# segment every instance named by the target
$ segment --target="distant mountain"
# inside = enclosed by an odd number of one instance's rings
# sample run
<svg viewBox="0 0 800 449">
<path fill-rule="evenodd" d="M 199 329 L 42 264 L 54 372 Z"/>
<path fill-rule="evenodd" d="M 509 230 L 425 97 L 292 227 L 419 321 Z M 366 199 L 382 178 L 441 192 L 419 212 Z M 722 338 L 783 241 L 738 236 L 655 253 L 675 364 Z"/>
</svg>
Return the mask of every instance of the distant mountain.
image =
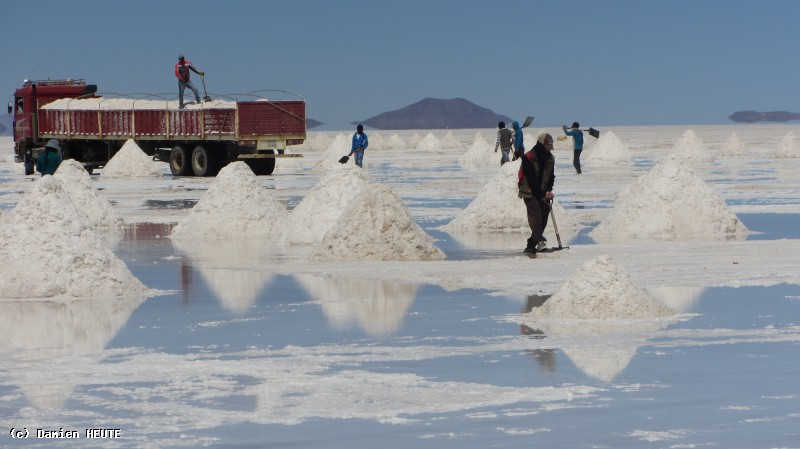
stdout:
<svg viewBox="0 0 800 449">
<path fill-rule="evenodd" d="M 4 110 L 3 113 L 0 113 L 0 135 L 12 135 L 12 120 L 10 116 L 4 113 Z"/>
<path fill-rule="evenodd" d="M 729 116 L 729 119 L 736 122 L 745 123 L 752 123 L 764 121 L 767 122 L 786 122 L 796 120 L 800 120 L 800 113 L 793 113 L 785 111 L 758 112 L 754 111 L 738 111 Z"/>
<path fill-rule="evenodd" d="M 499 121 L 512 122 L 509 117 L 497 114 L 489 109 L 477 105 L 461 98 L 447 99 L 426 98 L 418 102 L 397 110 L 382 113 L 357 123 L 361 123 L 371 128 L 388 130 L 409 129 L 457 129 L 480 128 L 494 128 Z"/>
<path fill-rule="evenodd" d="M 307 118 L 306 119 L 306 128 L 308 129 L 316 127 L 321 126 L 323 123 L 313 119 Z"/>
</svg>

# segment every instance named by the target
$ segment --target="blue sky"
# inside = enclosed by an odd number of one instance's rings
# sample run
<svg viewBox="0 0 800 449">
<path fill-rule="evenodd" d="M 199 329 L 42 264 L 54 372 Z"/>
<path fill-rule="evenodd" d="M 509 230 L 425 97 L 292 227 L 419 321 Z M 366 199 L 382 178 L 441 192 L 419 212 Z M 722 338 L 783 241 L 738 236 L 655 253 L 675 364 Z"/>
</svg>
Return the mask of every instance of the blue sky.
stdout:
<svg viewBox="0 0 800 449">
<path fill-rule="evenodd" d="M 800 62 L 796 50 L 800 35 L 800 1 L 788 0 L 629 0 L 583 1 L 373 0 L 311 1 L 171 0 L 103 1 L 0 0 L 0 87 L 10 96 L 23 79 L 84 78 L 105 93 L 178 93 L 172 69 L 180 52 L 205 72 L 208 93 L 244 93 L 268 88 L 299 92 L 307 100 L 308 116 L 328 124 L 322 129 L 350 129 L 350 122 L 406 106 L 425 98 L 463 98 L 515 119 L 534 114 L 537 126 L 552 126 L 579 121 L 586 126 L 729 123 L 727 116 L 740 109 L 800 111 Z"/>
</svg>

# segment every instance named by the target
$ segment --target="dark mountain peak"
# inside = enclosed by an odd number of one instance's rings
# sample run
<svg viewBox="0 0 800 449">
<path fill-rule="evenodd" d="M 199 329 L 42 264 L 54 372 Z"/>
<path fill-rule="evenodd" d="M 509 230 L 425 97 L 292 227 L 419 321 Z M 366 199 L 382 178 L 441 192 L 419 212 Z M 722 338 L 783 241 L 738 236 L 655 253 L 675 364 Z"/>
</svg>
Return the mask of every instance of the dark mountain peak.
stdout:
<svg viewBox="0 0 800 449">
<path fill-rule="evenodd" d="M 735 122 L 746 123 L 752 123 L 764 121 L 767 122 L 785 122 L 797 120 L 800 120 L 800 113 L 793 113 L 785 111 L 781 111 L 759 112 L 750 110 L 748 111 L 738 111 L 729 116 L 729 119 Z"/>
<path fill-rule="evenodd" d="M 463 98 L 445 99 L 429 98 L 422 99 L 418 102 L 397 110 L 383 113 L 367 119 L 360 123 L 372 128 L 389 130 L 396 129 L 450 129 L 483 128 L 495 127 L 499 121 L 512 121 L 509 117 L 497 114 L 489 109 L 477 105 Z"/>
</svg>

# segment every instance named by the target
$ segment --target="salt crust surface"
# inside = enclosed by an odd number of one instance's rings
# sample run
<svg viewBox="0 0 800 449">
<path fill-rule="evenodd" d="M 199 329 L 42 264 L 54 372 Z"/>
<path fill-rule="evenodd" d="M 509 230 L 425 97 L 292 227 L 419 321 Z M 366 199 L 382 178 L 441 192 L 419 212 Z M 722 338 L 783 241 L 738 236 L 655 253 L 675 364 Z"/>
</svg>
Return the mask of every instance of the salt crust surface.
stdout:
<svg viewBox="0 0 800 449">
<path fill-rule="evenodd" d="M 290 213 L 280 240 L 285 243 L 292 244 L 319 244 L 327 232 L 331 230 L 352 201 L 361 194 L 367 184 L 367 179 L 362 169 L 352 164 L 341 164 L 335 163 L 321 176 L 319 181 Z"/>
<path fill-rule="evenodd" d="M 271 192 L 263 186 L 253 172 L 244 162 L 239 161 L 229 164 L 221 170 L 206 192 L 192 209 L 187 217 L 173 228 L 171 236 L 175 238 L 208 238 L 215 239 L 238 238 L 269 238 L 280 232 L 286 221 L 288 213 L 285 207 L 276 201 Z"/>
<path fill-rule="evenodd" d="M 535 308 L 530 312 L 531 316 L 542 318 L 594 320 L 621 319 L 641 319 L 662 317 L 676 314 L 672 310 L 651 300 L 644 291 L 635 284 L 627 272 L 618 265 L 607 255 L 603 255 L 587 262 L 572 275 L 557 292 L 546 301 L 541 307 Z"/>
<path fill-rule="evenodd" d="M 143 151 L 132 139 L 128 139 L 115 155 L 107 162 L 100 175 L 101 178 L 137 178 L 162 177 L 162 171 L 161 166 Z"/>
<path fill-rule="evenodd" d="M 79 210 L 86 214 L 90 222 L 98 227 L 112 230 L 116 229 L 121 230 L 124 226 L 124 219 L 98 191 L 90 176 L 81 164 L 73 159 L 67 159 L 60 164 L 53 177 L 62 181 L 62 187 L 71 198 Z"/>
<path fill-rule="evenodd" d="M 311 255 L 311 260 L 376 260 L 380 261 L 397 260 L 431 261 L 444 259 L 444 253 L 434 245 L 434 240 L 417 225 L 404 203 L 388 185 L 378 184 L 371 184 L 366 187 L 364 194 L 358 195 L 342 214 L 340 219 L 336 224 L 324 237 L 321 244 Z"/>
<path fill-rule="evenodd" d="M 689 166 L 669 156 L 635 181 L 622 189 L 615 200 L 614 208 L 590 234 L 594 239 L 602 241 L 616 241 L 632 237 L 659 240 L 694 239 L 726 239 L 743 237 L 748 231 L 719 195 L 692 171 Z"/>
<path fill-rule="evenodd" d="M 0 230 L 0 267 L 0 298 L 43 298 L 61 296 L 77 297 L 143 295 L 148 290 L 105 245 L 87 215 L 78 208 L 64 188 L 61 180 L 48 175 L 41 178 L 27 190 L 18 204 L 3 220 Z"/>
</svg>

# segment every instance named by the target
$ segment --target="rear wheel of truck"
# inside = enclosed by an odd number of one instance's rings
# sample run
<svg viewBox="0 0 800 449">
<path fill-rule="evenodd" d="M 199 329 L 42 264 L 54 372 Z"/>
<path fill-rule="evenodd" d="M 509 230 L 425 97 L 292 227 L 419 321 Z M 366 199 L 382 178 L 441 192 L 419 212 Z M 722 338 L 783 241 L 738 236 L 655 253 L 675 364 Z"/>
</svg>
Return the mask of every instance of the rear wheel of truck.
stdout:
<svg viewBox="0 0 800 449">
<path fill-rule="evenodd" d="M 212 148 L 210 148 L 206 145 L 198 145 L 193 150 L 191 158 L 191 166 L 193 171 L 196 176 L 215 176 L 218 172 L 220 168 L 219 158 Z"/>
<path fill-rule="evenodd" d="M 171 173 L 175 176 L 192 176 L 193 174 L 190 155 L 186 148 L 178 144 L 177 146 L 173 147 L 170 153 L 170 161 L 169 159 Z"/>
<path fill-rule="evenodd" d="M 254 173 L 255 175 L 259 176 L 270 175 L 273 173 L 275 166 L 275 158 L 248 158 L 244 160 Z"/>
</svg>

